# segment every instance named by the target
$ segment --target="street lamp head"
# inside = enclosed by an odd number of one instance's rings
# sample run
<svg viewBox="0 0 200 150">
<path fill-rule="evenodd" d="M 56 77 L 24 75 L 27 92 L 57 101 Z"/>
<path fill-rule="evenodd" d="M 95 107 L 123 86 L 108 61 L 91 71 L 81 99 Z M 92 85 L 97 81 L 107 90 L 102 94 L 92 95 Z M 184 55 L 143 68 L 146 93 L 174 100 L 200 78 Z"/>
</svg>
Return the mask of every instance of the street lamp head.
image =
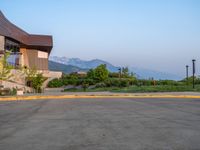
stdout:
<svg viewBox="0 0 200 150">
<path fill-rule="evenodd" d="M 195 62 L 197 60 L 194 59 L 191 61 Z"/>
</svg>

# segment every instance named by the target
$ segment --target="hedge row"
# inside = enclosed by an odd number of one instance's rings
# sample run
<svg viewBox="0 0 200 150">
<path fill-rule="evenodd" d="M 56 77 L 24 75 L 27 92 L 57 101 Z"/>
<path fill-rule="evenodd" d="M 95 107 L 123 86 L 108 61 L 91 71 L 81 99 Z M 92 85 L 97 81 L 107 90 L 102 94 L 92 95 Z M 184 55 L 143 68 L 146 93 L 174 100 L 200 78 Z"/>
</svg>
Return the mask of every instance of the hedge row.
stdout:
<svg viewBox="0 0 200 150">
<path fill-rule="evenodd" d="M 77 80 L 71 79 L 64 79 L 60 78 L 62 79 L 55 79 L 51 81 L 48 83 L 48 87 L 52 88 L 55 87 L 60 87 L 70 85 L 77 85 L 75 86 L 82 85 L 96 85 L 100 87 L 127 87 L 127 86 L 136 84 L 136 80 L 129 78 L 120 79 L 118 78 L 110 78 L 106 80 L 105 81 L 100 83 L 92 79 L 75 79 Z"/>
<path fill-rule="evenodd" d="M 75 79 L 70 79 L 62 78 L 60 79 L 55 79 L 49 82 L 48 87 L 52 87 L 50 88 L 56 87 L 60 87 L 70 85 L 77 85 L 75 86 L 82 85 L 86 85 L 90 86 L 91 85 L 95 85 L 98 87 L 126 87 L 131 85 L 142 86 L 160 85 L 164 85 L 179 86 L 187 84 L 185 82 L 181 82 L 169 80 L 160 80 L 156 81 L 150 80 L 137 80 L 133 78 L 120 78 L 122 79 L 116 78 L 109 78 L 104 81 L 99 83 L 99 82 L 92 79 L 83 78 Z"/>
</svg>

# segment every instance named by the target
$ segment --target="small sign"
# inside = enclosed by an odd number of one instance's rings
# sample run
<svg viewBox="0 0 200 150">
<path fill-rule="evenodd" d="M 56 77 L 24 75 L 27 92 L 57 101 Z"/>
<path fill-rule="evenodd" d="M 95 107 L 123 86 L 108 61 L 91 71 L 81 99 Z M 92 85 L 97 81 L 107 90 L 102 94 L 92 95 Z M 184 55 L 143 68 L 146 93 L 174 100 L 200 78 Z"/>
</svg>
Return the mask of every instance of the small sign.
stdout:
<svg viewBox="0 0 200 150">
<path fill-rule="evenodd" d="M 46 58 L 47 60 L 48 57 L 48 53 L 40 51 L 38 51 L 38 58 Z"/>
</svg>

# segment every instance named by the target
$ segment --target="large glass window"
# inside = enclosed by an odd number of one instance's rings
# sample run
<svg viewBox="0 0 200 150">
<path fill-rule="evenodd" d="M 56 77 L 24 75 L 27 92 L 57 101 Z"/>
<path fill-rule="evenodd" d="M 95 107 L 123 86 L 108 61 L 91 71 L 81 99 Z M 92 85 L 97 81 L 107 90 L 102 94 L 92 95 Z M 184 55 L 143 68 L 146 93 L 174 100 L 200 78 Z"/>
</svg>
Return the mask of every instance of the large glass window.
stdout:
<svg viewBox="0 0 200 150">
<path fill-rule="evenodd" d="M 6 38 L 5 41 L 5 50 L 9 52 L 10 52 L 10 56 L 8 58 L 8 63 L 12 65 L 17 67 L 18 66 L 20 65 L 20 60 L 21 56 L 20 49 L 20 44 L 17 42 L 11 39 Z"/>
<path fill-rule="evenodd" d="M 17 42 L 13 40 L 6 38 L 5 41 L 5 49 L 6 51 L 10 51 L 12 53 L 19 53 L 20 51 L 20 44 Z"/>
</svg>

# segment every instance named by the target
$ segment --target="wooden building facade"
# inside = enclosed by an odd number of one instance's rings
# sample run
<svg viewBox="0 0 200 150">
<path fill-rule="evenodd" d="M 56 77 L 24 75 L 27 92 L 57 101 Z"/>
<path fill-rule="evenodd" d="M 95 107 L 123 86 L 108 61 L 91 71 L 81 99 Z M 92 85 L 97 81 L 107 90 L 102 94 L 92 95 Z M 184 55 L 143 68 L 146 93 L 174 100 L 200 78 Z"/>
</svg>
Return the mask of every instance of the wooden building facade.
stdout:
<svg viewBox="0 0 200 150">
<path fill-rule="evenodd" d="M 3 14 L 0 10 L 0 57 L 7 52 L 11 53 L 10 54 L 8 60 L 9 63 L 14 66 L 26 66 L 30 68 L 35 68 L 38 70 L 48 70 L 48 59 L 52 49 L 53 45 L 53 40 L 52 36 L 48 35 L 36 35 L 30 34 L 24 31 L 10 22 Z"/>
</svg>

